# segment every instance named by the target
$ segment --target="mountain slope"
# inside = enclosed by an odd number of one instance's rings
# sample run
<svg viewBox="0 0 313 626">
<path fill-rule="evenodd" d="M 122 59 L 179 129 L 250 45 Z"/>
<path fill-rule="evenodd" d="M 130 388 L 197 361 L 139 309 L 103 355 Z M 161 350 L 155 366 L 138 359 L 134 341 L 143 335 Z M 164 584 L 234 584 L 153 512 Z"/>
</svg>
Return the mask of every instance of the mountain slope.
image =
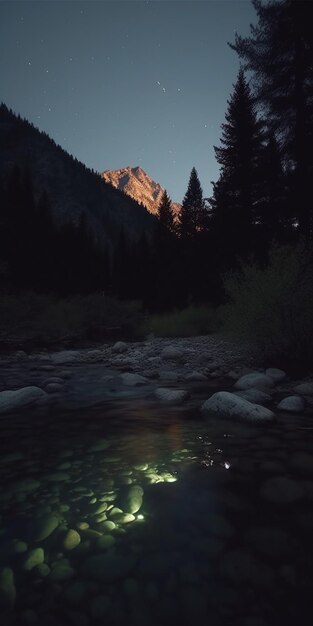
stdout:
<svg viewBox="0 0 313 626">
<path fill-rule="evenodd" d="M 155 182 L 140 166 L 132 167 L 128 166 L 117 170 L 107 170 L 102 173 L 102 178 L 107 182 L 111 184 L 114 188 L 119 189 L 146 207 L 151 214 L 156 214 L 164 189 L 160 184 Z M 173 202 L 172 204 L 174 212 L 176 215 L 180 212 L 181 205 Z"/>
<path fill-rule="evenodd" d="M 0 105 L 0 182 L 7 179 L 15 165 L 30 171 L 34 189 L 35 197 L 39 197 L 43 191 L 47 191 L 53 215 L 57 222 L 62 223 L 69 221 L 78 224 L 81 214 L 85 213 L 87 223 L 99 243 L 108 243 L 114 248 L 122 228 L 128 238 L 138 240 L 143 233 L 150 234 L 154 228 L 155 220 L 142 206 L 125 194 L 104 181 L 100 175 L 90 170 L 62 149 L 45 133 L 41 132 L 28 122 L 8 109 L 5 105 Z"/>
</svg>

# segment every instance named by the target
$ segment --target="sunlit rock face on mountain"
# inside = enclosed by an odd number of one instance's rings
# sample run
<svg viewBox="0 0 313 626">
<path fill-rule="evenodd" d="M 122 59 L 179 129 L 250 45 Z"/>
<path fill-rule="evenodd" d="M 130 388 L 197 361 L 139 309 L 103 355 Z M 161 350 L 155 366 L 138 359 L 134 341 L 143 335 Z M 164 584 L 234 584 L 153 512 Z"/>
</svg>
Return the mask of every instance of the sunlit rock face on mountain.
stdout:
<svg viewBox="0 0 313 626">
<path fill-rule="evenodd" d="M 101 174 L 104 180 L 112 185 L 112 186 L 121 190 L 128 195 L 145 206 L 151 214 L 156 214 L 164 190 L 159 183 L 157 183 L 139 166 L 133 168 L 130 166 L 116 170 L 106 170 Z M 172 204 L 175 215 L 180 211 L 181 205 L 173 202 Z"/>
</svg>

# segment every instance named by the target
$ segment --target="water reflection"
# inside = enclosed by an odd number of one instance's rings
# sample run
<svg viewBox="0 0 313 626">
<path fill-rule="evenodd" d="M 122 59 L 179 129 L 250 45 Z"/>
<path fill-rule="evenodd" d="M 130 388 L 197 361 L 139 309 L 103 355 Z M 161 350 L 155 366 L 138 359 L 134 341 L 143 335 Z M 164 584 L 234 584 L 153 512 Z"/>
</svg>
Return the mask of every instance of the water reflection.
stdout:
<svg viewBox="0 0 313 626">
<path fill-rule="evenodd" d="M 289 436 L 299 425 L 283 424 L 269 435 L 268 429 L 229 425 L 225 434 L 225 424 L 181 420 L 181 414 L 155 413 L 146 406 L 136 423 L 136 406 L 124 406 L 117 421 L 117 409 L 107 411 L 104 429 L 102 409 L 91 414 L 55 416 L 44 423 L 31 414 L 19 430 L 20 418 L 2 431 L 0 556 L 2 568 L 0 574 L 0 602 L 3 624 L 143 624 L 159 626 L 169 624 L 278 624 L 313 623 L 309 599 L 313 575 L 310 555 L 313 512 L 313 478 L 307 431 L 305 443 L 298 436 L 296 452 Z"/>
</svg>

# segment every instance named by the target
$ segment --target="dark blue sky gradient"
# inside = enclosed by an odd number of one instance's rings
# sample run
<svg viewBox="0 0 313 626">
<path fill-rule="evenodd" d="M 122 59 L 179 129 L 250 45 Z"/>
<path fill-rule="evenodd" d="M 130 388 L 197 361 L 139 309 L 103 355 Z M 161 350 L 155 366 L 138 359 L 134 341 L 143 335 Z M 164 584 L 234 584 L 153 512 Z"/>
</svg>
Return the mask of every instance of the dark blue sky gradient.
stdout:
<svg viewBox="0 0 313 626">
<path fill-rule="evenodd" d="M 46 132 L 65 149 L 95 171 L 140 165 L 153 178 L 168 190 L 173 200 L 182 201 L 192 167 L 197 169 L 205 195 L 210 195 L 211 181 L 218 178 L 218 168 L 214 156 L 213 145 L 219 144 L 220 126 L 224 119 L 228 99 L 239 68 L 239 60 L 226 43 L 234 40 L 234 32 L 248 35 L 250 22 L 255 22 L 255 13 L 249 0 L 215 0 L 89 1 L 63 0 L 19 1 L 0 1 L 0 68 L 1 100 Z"/>
</svg>

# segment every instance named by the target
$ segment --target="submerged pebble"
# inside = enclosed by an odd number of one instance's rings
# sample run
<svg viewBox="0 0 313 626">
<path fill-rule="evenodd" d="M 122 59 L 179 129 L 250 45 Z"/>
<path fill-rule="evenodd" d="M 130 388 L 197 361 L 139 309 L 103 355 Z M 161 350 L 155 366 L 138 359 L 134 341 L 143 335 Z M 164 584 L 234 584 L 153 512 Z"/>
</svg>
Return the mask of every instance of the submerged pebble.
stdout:
<svg viewBox="0 0 313 626">
<path fill-rule="evenodd" d="M 16 598 L 16 590 L 15 585 L 14 574 L 13 570 L 9 567 L 4 567 L 0 572 L 0 607 L 5 610 L 6 609 L 12 609 L 14 606 Z"/>
<path fill-rule="evenodd" d="M 26 556 L 23 566 L 24 570 L 29 571 L 30 571 L 35 567 L 38 565 L 42 564 L 44 561 L 44 551 L 42 548 L 38 547 L 30 551 L 29 552 Z"/>
<path fill-rule="evenodd" d="M 72 550 L 78 546 L 80 544 L 81 540 L 80 534 L 74 529 L 69 529 L 66 534 L 63 541 L 63 546 L 65 550 Z"/>
</svg>

